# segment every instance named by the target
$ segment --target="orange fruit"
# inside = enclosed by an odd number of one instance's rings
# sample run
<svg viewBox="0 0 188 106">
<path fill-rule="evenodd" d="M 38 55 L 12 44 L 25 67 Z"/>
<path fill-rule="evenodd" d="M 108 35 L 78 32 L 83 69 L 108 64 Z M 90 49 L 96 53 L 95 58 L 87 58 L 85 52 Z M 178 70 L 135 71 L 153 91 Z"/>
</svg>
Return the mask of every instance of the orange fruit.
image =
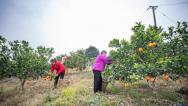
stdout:
<svg viewBox="0 0 188 106">
<path fill-rule="evenodd" d="M 153 42 L 153 46 L 156 46 L 158 44 L 155 42 Z"/>
<path fill-rule="evenodd" d="M 150 47 L 154 44 L 152 43 L 148 43 L 148 47 L 149 45 Z"/>
<path fill-rule="evenodd" d="M 169 79 L 169 75 L 167 74 L 163 74 L 163 80 L 168 81 Z"/>
<path fill-rule="evenodd" d="M 145 78 L 144 79 L 148 81 L 152 78 L 149 76 L 145 76 Z"/>
<path fill-rule="evenodd" d="M 155 42 L 151 42 L 147 44 L 149 45 L 147 46 L 152 47 L 157 45 L 157 43 Z"/>
<path fill-rule="evenodd" d="M 138 51 L 141 52 L 143 51 L 143 48 L 138 48 Z"/>
<path fill-rule="evenodd" d="M 154 77 L 151 77 L 150 81 L 154 82 Z"/>
<path fill-rule="evenodd" d="M 149 75 L 147 75 L 147 77 L 146 75 L 144 79 L 148 81 L 154 81 L 154 77 Z"/>
</svg>

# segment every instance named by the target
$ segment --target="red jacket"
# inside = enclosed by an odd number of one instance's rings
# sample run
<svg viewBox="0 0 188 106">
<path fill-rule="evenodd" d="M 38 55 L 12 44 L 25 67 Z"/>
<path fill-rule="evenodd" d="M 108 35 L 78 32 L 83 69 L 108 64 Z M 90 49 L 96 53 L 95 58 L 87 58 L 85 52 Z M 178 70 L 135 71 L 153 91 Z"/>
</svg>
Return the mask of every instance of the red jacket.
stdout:
<svg viewBox="0 0 188 106">
<path fill-rule="evenodd" d="M 58 75 L 65 71 L 65 69 L 63 65 L 63 63 L 62 65 L 60 61 L 56 61 L 51 67 L 50 72 L 53 73 L 55 69 L 56 71 L 56 72 Z"/>
</svg>

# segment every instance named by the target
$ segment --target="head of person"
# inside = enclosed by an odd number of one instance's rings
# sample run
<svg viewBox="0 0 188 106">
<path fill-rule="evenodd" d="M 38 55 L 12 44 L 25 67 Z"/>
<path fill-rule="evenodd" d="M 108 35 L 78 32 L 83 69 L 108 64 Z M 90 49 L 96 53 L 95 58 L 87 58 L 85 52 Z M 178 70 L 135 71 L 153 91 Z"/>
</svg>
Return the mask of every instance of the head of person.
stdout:
<svg viewBox="0 0 188 106">
<path fill-rule="evenodd" d="M 52 58 L 50 61 L 51 64 L 54 64 L 56 62 L 56 58 Z"/>
<path fill-rule="evenodd" d="M 102 49 L 101 54 L 107 54 L 107 53 L 104 49 L 103 51 Z"/>
</svg>

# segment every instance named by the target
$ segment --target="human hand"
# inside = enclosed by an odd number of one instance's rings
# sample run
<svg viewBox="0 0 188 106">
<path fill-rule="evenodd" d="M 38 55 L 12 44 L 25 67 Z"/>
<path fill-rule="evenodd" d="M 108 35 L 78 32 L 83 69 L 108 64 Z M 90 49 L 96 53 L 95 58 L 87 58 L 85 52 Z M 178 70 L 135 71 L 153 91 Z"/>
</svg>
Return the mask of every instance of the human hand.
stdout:
<svg viewBox="0 0 188 106">
<path fill-rule="evenodd" d="M 50 72 L 48 75 L 51 76 L 54 74 Z"/>
<path fill-rule="evenodd" d="M 107 62 L 108 65 L 112 64 L 112 59 L 109 59 Z"/>
</svg>

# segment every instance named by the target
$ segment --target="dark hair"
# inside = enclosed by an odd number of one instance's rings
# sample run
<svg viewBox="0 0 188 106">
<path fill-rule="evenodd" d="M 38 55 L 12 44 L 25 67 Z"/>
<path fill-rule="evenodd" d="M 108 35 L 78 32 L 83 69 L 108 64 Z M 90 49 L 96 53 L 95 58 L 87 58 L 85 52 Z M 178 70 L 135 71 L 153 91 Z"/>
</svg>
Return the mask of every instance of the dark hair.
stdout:
<svg viewBox="0 0 188 106">
<path fill-rule="evenodd" d="M 56 58 L 52 58 L 50 61 L 50 63 L 54 63 L 56 60 Z"/>
<path fill-rule="evenodd" d="M 107 53 L 104 49 L 103 51 L 102 49 L 101 54 L 103 53 Z"/>
</svg>

